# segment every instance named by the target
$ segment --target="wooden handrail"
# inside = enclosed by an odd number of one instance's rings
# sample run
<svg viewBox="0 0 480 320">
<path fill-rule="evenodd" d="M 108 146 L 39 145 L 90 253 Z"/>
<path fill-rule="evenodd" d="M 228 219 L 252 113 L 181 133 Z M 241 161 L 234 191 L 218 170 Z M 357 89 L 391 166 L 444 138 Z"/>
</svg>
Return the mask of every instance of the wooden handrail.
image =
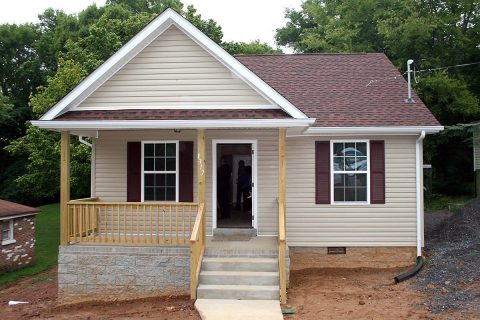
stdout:
<svg viewBox="0 0 480 320">
<path fill-rule="evenodd" d="M 97 197 L 93 197 L 89 198 L 84 198 L 71 200 L 67 203 L 69 203 L 76 202 L 74 203 L 83 202 L 94 202 L 99 200 L 99 198 Z"/>
<path fill-rule="evenodd" d="M 204 204 L 202 202 L 198 207 L 198 209 L 196 217 L 194 226 L 192 230 L 190 241 L 191 242 L 195 242 L 199 240 L 199 237 L 201 230 L 202 217 L 203 217 Z"/>
<path fill-rule="evenodd" d="M 192 231 L 190 239 L 191 250 L 190 261 L 190 291 L 191 299 L 196 299 L 196 294 L 201 266 L 202 261 L 205 249 L 204 237 L 205 227 L 204 229 L 205 217 L 205 208 L 204 203 L 199 203 L 198 209 L 195 222 Z"/>
</svg>

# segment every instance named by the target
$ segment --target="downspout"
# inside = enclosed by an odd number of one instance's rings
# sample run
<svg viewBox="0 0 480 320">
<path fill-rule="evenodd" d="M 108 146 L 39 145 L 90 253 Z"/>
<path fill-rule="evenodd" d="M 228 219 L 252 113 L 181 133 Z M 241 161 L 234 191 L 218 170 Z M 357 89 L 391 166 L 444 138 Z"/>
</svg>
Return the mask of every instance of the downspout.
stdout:
<svg viewBox="0 0 480 320">
<path fill-rule="evenodd" d="M 422 254 L 422 210 L 421 206 L 422 202 L 422 191 L 423 189 L 421 176 L 422 172 L 421 155 L 420 153 L 421 151 L 420 147 L 425 137 L 425 131 L 422 131 L 420 135 L 416 141 L 416 245 L 417 261 L 415 267 L 405 273 L 395 277 L 395 283 L 398 283 L 407 279 L 415 275 L 423 267 L 424 261 Z"/>
<path fill-rule="evenodd" d="M 90 198 L 94 198 L 96 193 L 95 188 L 95 158 L 96 158 L 94 145 L 85 140 L 83 136 L 79 136 L 78 138 L 80 143 L 81 143 L 87 146 L 91 149 L 91 193 Z"/>
</svg>

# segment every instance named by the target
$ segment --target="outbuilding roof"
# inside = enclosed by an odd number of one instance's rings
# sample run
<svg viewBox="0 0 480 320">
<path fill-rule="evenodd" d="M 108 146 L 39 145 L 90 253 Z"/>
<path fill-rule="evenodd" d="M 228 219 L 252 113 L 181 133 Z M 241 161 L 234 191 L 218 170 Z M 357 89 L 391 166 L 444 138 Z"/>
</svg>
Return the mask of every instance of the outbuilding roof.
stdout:
<svg viewBox="0 0 480 320">
<path fill-rule="evenodd" d="M 0 218 L 12 217 L 17 216 L 24 215 L 35 214 L 39 213 L 39 209 L 19 204 L 11 202 L 4 200 L 0 200 Z"/>
<path fill-rule="evenodd" d="M 236 58 L 310 118 L 316 118 L 315 127 L 356 127 L 379 126 L 440 126 L 440 124 L 416 94 L 412 90 L 412 96 L 415 102 L 410 104 L 405 102 L 407 95 L 407 83 L 400 73 L 383 53 L 360 53 L 356 54 L 303 54 L 281 55 L 240 55 Z"/>
</svg>

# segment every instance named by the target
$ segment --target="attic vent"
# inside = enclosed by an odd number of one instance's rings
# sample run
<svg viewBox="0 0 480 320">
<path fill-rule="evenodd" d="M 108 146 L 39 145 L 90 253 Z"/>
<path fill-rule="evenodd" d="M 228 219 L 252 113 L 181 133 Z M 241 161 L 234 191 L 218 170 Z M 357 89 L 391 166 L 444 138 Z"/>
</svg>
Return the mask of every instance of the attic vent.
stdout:
<svg viewBox="0 0 480 320">
<path fill-rule="evenodd" d="M 327 254 L 346 254 L 346 247 L 327 247 Z"/>
</svg>

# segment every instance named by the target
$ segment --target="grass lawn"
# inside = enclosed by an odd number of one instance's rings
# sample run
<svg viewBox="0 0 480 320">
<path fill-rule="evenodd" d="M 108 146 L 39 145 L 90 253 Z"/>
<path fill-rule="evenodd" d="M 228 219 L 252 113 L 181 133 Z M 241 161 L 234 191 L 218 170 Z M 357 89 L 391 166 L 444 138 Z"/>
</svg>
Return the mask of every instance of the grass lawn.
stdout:
<svg viewBox="0 0 480 320">
<path fill-rule="evenodd" d="M 472 199 L 472 196 L 449 196 L 445 195 L 435 194 L 436 195 L 425 196 L 425 213 L 437 211 L 446 211 L 455 212 L 461 209 L 466 203 Z"/>
<path fill-rule="evenodd" d="M 41 213 L 37 215 L 36 228 L 36 261 L 32 264 L 24 268 L 0 275 L 0 284 L 2 284 L 16 280 L 23 276 L 34 275 L 48 269 L 57 263 L 59 242 L 59 204 L 52 204 L 39 207 L 41 209 Z"/>
</svg>

